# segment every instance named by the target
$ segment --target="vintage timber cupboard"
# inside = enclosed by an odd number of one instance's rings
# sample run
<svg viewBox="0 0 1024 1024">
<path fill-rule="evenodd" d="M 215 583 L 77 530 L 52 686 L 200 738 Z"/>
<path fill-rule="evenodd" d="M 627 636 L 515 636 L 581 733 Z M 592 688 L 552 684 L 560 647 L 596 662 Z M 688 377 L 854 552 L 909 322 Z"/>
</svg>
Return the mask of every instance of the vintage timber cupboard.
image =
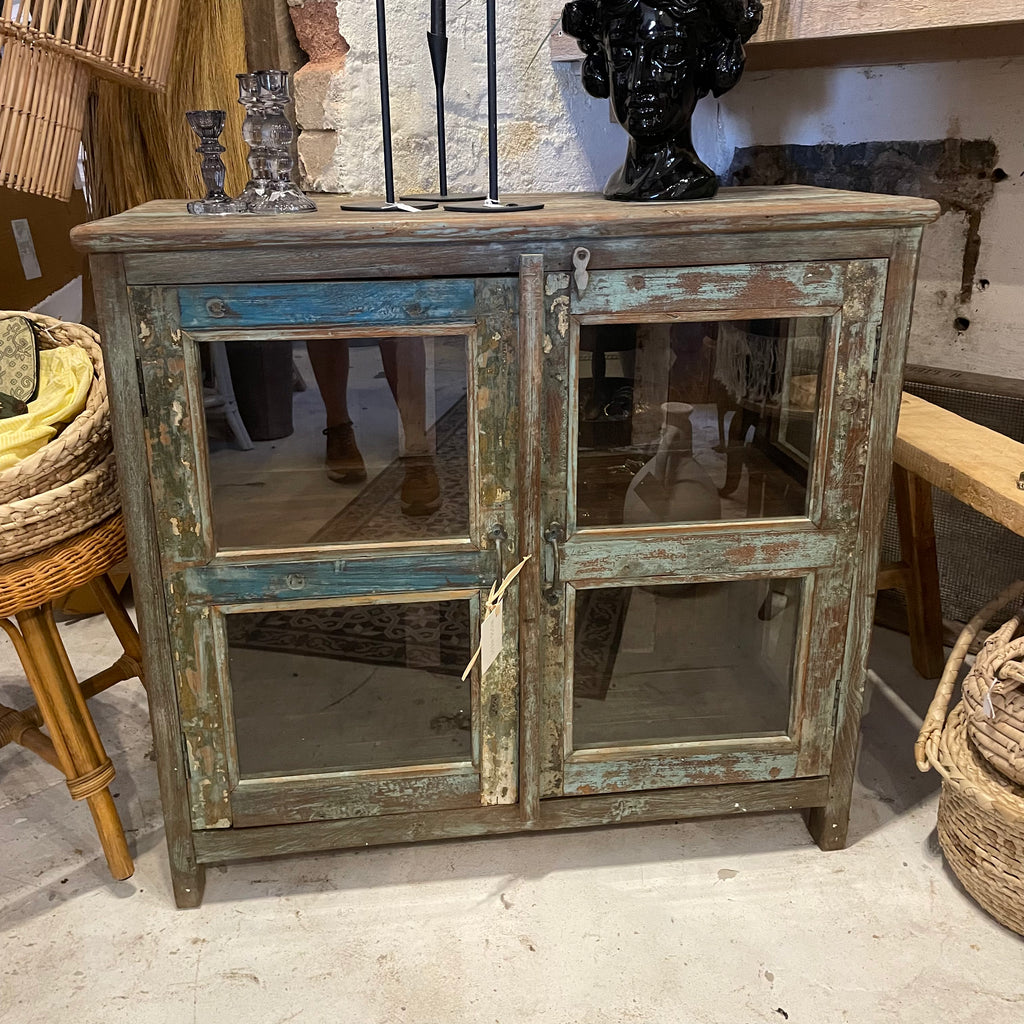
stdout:
<svg viewBox="0 0 1024 1024">
<path fill-rule="evenodd" d="M 258 856 L 427 839 L 801 807 L 820 847 L 841 848 L 846 836 L 875 580 L 921 233 L 938 209 L 928 201 L 789 186 L 724 190 L 717 199 L 689 204 L 614 204 L 589 195 L 547 196 L 544 210 L 501 216 L 436 211 L 413 216 L 341 213 L 337 198 L 318 195 L 319 213 L 265 218 L 190 218 L 180 202 L 157 202 L 75 230 L 74 242 L 90 254 L 111 390 L 117 452 L 131 545 L 175 894 L 181 907 L 201 902 L 205 865 Z M 233 380 L 240 406 L 254 379 L 294 411 L 292 434 L 241 445 L 221 420 Z M 501 654 L 485 674 L 461 675 L 477 645 L 487 594 L 526 554 L 532 556 L 504 600 Z M 324 428 L 336 431 L 325 467 Z"/>
</svg>

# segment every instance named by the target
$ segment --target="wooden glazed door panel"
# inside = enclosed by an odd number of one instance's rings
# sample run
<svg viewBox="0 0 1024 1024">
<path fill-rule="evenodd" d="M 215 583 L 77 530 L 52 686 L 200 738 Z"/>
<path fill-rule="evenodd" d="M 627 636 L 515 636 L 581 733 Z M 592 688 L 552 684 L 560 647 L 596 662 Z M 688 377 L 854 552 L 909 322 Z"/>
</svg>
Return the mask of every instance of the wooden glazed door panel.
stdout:
<svg viewBox="0 0 1024 1024">
<path fill-rule="evenodd" d="M 591 271 L 583 290 L 566 274 L 546 277 L 542 514 L 545 543 L 542 681 L 542 798 L 816 776 L 828 770 L 848 630 L 878 338 L 886 276 L 885 260 L 728 266 L 704 270 Z"/>
<path fill-rule="evenodd" d="M 175 651 L 175 672 L 194 828 L 202 830 L 353 818 L 516 803 L 518 792 L 518 595 L 514 588 L 506 597 L 503 652 L 487 674 L 459 681 L 479 636 L 483 600 L 495 579 L 506 573 L 519 546 L 514 501 L 517 440 L 515 347 L 520 285 L 514 278 L 446 282 L 236 286 L 130 289 L 133 314 L 140 326 L 139 366 L 152 494 Z M 249 449 L 214 421 L 210 390 L 228 391 L 215 368 L 240 365 L 233 347 L 257 343 L 259 356 L 290 364 L 318 344 L 334 366 L 342 351 L 357 436 L 367 449 L 365 472 L 328 480 L 319 453 L 301 474 L 295 463 L 320 432 L 298 417 L 290 440 L 254 442 Z M 417 509 L 427 465 L 438 501 Z M 322 354 L 312 373 L 326 397 Z M 393 410 L 381 420 L 382 394 Z M 384 360 L 384 371 L 373 375 L 373 360 Z M 216 344 L 231 356 L 217 362 Z"/>
</svg>

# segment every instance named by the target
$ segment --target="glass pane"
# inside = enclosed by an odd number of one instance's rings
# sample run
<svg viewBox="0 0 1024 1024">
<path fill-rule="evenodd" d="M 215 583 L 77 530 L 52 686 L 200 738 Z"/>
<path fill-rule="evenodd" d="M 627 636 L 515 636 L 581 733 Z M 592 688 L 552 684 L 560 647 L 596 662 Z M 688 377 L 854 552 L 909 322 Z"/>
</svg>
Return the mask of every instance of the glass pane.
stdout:
<svg viewBox="0 0 1024 1024">
<path fill-rule="evenodd" d="M 351 542 L 405 541 L 468 536 L 469 516 L 466 337 L 461 336 L 266 342 L 215 342 L 200 344 L 207 386 L 206 398 L 215 534 L 219 548 L 271 548 Z M 228 401 L 232 389 L 240 412 L 236 417 Z M 246 450 L 246 432 L 253 445 Z"/>
<path fill-rule="evenodd" d="M 826 317 L 666 324 L 599 324 L 580 327 L 577 523 L 580 527 L 774 518 L 805 515 L 820 400 L 820 381 L 830 321 Z"/>
<path fill-rule="evenodd" d="M 578 749 L 786 734 L 788 730 L 802 591 L 801 580 L 752 580 L 747 581 L 626 588 L 582 589 L 576 592 L 573 700 L 573 747 Z"/>
<path fill-rule="evenodd" d="M 437 602 L 254 612 L 227 616 L 231 682 L 240 773 L 246 777 L 271 773 L 303 773 L 470 761 L 473 757 L 471 683 L 460 678 L 471 656 L 471 609 L 468 601 Z"/>
</svg>

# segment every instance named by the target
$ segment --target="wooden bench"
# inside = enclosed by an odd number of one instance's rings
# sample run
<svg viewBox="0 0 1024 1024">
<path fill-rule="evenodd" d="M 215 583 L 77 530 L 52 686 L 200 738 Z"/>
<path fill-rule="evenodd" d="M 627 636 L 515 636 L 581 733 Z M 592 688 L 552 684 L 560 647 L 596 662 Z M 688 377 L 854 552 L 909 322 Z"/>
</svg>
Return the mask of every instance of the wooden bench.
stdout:
<svg viewBox="0 0 1024 1024">
<path fill-rule="evenodd" d="M 906 596 L 912 655 L 916 670 L 926 678 L 939 678 L 944 664 L 943 629 L 930 487 L 939 488 L 993 520 L 1024 537 L 1024 492 L 1017 484 L 1024 470 L 1024 445 L 904 391 L 895 446 L 893 479 L 902 561 L 883 565 L 879 571 L 878 590 L 900 588 Z"/>
</svg>

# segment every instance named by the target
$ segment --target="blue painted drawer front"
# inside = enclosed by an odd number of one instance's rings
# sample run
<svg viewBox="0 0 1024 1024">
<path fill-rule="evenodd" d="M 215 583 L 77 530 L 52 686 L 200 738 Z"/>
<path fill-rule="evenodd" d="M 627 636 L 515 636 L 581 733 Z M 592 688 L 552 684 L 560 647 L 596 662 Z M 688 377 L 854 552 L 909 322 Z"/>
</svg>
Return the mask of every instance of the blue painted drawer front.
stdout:
<svg viewBox="0 0 1024 1024">
<path fill-rule="evenodd" d="M 477 309 L 474 279 L 430 279 L 417 281 L 365 282 L 331 282 L 212 285 L 182 287 L 178 289 L 182 327 L 189 329 L 259 328 L 286 325 L 356 326 L 381 324 L 390 326 L 419 325 L 430 322 L 475 320 Z"/>
</svg>

